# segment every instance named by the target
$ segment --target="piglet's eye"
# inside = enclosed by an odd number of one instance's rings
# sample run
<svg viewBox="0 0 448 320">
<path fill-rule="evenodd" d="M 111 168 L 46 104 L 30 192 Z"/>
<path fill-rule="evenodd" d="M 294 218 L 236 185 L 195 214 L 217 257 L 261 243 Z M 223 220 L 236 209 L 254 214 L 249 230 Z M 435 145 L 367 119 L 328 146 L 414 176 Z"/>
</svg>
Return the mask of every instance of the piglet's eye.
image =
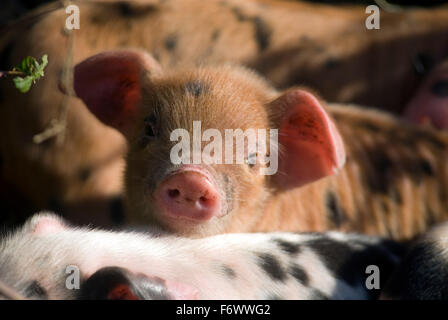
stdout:
<svg viewBox="0 0 448 320">
<path fill-rule="evenodd" d="M 144 124 L 145 126 L 144 130 L 144 134 L 146 138 L 155 138 L 157 135 L 157 128 L 156 119 L 154 115 L 150 115 L 144 119 Z"/>
<path fill-rule="evenodd" d="M 251 168 L 253 168 L 255 166 L 256 162 L 257 153 L 252 153 L 250 154 L 249 154 L 246 160 L 246 164 Z"/>
</svg>

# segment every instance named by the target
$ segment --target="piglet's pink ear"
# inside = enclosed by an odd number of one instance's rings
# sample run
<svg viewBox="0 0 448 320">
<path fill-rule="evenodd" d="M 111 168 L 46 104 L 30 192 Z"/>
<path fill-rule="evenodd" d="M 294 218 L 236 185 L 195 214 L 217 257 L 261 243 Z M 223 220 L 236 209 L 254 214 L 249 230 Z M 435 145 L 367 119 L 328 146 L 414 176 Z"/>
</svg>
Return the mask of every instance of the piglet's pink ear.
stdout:
<svg viewBox="0 0 448 320">
<path fill-rule="evenodd" d="M 279 136 L 280 151 L 279 156 L 279 168 L 275 178 L 278 186 L 282 188 L 291 188 L 298 187 L 336 173 L 345 163 L 345 152 L 342 139 L 335 125 L 319 101 L 311 94 L 303 90 L 295 89 L 287 92 L 273 102 L 275 112 L 279 110 L 282 115 L 280 119 Z"/>
<path fill-rule="evenodd" d="M 107 125 L 111 126 L 126 134 L 129 126 L 138 115 L 141 101 L 142 75 L 146 72 L 159 72 L 160 68 L 156 61 L 149 55 L 142 51 L 136 50 L 120 50 L 101 53 L 86 59 L 75 66 L 74 71 L 74 89 L 77 96 L 82 99 L 92 113 Z"/>
<path fill-rule="evenodd" d="M 68 229 L 68 227 L 63 219 L 52 213 L 40 213 L 32 217 L 27 224 L 27 227 L 30 232 L 34 234 L 46 234 L 53 233 Z"/>
</svg>

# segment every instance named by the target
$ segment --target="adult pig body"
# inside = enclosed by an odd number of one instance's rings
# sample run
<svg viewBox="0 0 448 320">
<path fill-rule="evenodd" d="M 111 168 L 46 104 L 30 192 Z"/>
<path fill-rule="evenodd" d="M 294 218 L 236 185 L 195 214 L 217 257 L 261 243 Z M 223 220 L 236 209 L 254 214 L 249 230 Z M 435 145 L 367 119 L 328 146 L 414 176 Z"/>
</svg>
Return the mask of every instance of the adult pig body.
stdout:
<svg viewBox="0 0 448 320">
<path fill-rule="evenodd" d="M 267 2 L 205 1 L 186 0 L 156 2 L 78 3 L 81 14 L 81 29 L 74 31 L 74 63 L 100 51 L 122 47 L 141 47 L 151 51 L 165 68 L 194 63 L 233 61 L 252 65 L 282 87 L 294 83 L 309 83 L 317 87 L 324 96 L 334 100 L 373 103 L 389 108 L 403 99 L 372 102 L 371 97 L 395 99 L 397 90 L 388 91 L 388 78 L 395 85 L 398 79 L 404 79 L 406 88 L 412 88 L 416 79 L 412 74 L 411 56 L 425 49 L 437 60 L 442 51 L 447 10 L 431 11 L 414 11 L 396 16 L 382 15 L 382 32 L 387 33 L 387 42 L 382 41 L 378 31 L 366 31 L 364 25 L 365 15 L 364 8 L 335 8 L 298 3 Z M 63 29 L 68 16 L 62 8 L 23 22 L 7 32 L 2 41 L 2 69 L 8 69 L 27 55 L 39 57 L 46 52 L 50 58 L 45 78 L 40 80 L 26 96 L 16 91 L 10 81 L 2 81 L 0 117 L 3 131 L 0 143 L 2 162 L 2 173 L 7 181 L 14 184 L 39 208 L 56 208 L 74 221 L 83 222 L 93 221 L 90 212 L 96 212 L 95 220 L 99 225 L 122 222 L 116 197 L 121 195 L 123 159 L 125 144 L 123 138 L 115 131 L 102 125 L 87 111 L 82 103 L 74 99 L 69 100 L 65 143 L 59 146 L 54 138 L 37 145 L 32 140 L 34 135 L 43 131 L 60 113 L 63 96 L 56 90 L 67 52 L 68 39 Z M 387 56 L 388 67 L 373 67 L 363 81 L 345 75 L 359 74 L 352 70 L 349 63 L 358 50 L 358 42 L 368 51 L 372 47 L 379 48 L 380 56 Z M 348 43 L 336 48 L 351 48 L 344 53 L 328 51 L 326 47 L 332 47 L 336 38 Z M 393 56 L 389 55 L 389 43 L 397 38 L 404 39 Z M 272 63 L 273 56 L 276 61 L 288 61 L 287 71 L 294 69 L 294 76 L 284 74 L 284 68 Z M 359 60 L 362 66 L 369 64 L 373 57 L 369 54 Z M 401 52 L 411 48 L 410 61 L 404 61 Z M 339 85 L 336 94 L 326 80 Z M 290 55 L 294 55 L 294 68 L 290 68 L 291 62 Z M 55 4 L 39 9 L 41 13 Z M 338 79 L 327 77 L 327 71 Z M 414 22 L 410 25 L 406 24 L 409 18 Z M 344 40 L 349 31 L 353 35 Z M 309 74 L 316 75 L 311 82 Z M 339 59 L 347 63 L 338 64 Z M 373 85 L 370 80 L 382 86 Z"/>
</svg>

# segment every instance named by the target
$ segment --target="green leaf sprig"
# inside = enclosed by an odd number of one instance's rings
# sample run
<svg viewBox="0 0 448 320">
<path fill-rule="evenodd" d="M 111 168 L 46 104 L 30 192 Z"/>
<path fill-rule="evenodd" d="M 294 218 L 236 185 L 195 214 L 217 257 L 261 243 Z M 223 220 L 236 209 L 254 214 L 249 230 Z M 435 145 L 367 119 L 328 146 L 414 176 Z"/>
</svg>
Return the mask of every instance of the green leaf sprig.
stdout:
<svg viewBox="0 0 448 320">
<path fill-rule="evenodd" d="M 44 76 L 44 69 L 48 63 L 48 57 L 46 53 L 42 57 L 42 63 L 38 64 L 40 63 L 34 58 L 29 56 L 22 60 L 20 64 L 13 69 L 13 71 L 23 72 L 24 77 L 18 76 L 13 79 L 14 83 L 16 87 L 20 92 L 25 93 L 29 91 L 32 84 L 36 82 L 39 79 Z"/>
<path fill-rule="evenodd" d="M 0 78 L 4 76 L 15 76 L 13 79 L 15 86 L 20 92 L 24 93 L 28 92 L 33 84 L 42 77 L 44 76 L 44 69 L 48 63 L 48 57 L 46 53 L 42 57 L 42 61 L 40 64 L 34 57 L 28 56 L 24 59 L 14 68 L 10 71 L 0 71 Z"/>
</svg>

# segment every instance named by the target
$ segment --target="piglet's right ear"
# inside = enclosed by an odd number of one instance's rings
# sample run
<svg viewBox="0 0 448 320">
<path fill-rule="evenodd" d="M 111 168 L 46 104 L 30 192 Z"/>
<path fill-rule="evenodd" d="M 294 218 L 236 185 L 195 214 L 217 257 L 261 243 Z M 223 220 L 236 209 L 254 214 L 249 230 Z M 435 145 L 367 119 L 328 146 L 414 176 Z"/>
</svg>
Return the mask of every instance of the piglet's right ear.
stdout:
<svg viewBox="0 0 448 320">
<path fill-rule="evenodd" d="M 137 50 L 122 50 L 116 51 L 104 52 L 90 57 L 76 65 L 74 69 L 74 89 L 76 94 L 87 106 L 91 112 L 107 125 L 111 126 L 126 134 L 130 125 L 136 118 L 139 113 L 139 109 L 141 105 L 141 92 L 143 77 L 146 72 L 155 73 L 160 72 L 160 67 L 156 61 L 148 54 L 143 51 Z"/>
<path fill-rule="evenodd" d="M 282 95 L 271 104 L 277 118 L 276 122 L 279 123 L 279 143 L 283 150 L 283 154 L 279 155 L 278 172 L 274 177 L 279 187 L 283 189 L 299 187 L 335 173 L 344 166 L 346 156 L 343 141 L 337 128 L 319 100 L 309 92 L 301 89 L 292 89 Z"/>
</svg>

